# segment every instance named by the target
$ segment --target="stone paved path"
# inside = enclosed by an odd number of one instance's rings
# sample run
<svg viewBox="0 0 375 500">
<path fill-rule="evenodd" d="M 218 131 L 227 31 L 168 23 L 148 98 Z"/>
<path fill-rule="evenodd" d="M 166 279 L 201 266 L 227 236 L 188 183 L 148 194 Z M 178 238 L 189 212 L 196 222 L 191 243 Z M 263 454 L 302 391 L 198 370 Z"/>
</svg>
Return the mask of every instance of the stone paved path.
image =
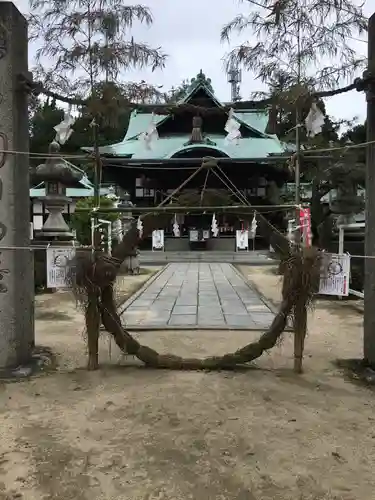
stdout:
<svg viewBox="0 0 375 500">
<path fill-rule="evenodd" d="M 127 328 L 144 329 L 186 328 L 263 329 L 267 328 L 272 322 L 274 315 L 255 290 L 250 287 L 232 265 L 227 263 L 171 263 L 165 267 L 155 280 L 150 283 L 138 297 L 125 303 L 121 317 Z"/>
</svg>

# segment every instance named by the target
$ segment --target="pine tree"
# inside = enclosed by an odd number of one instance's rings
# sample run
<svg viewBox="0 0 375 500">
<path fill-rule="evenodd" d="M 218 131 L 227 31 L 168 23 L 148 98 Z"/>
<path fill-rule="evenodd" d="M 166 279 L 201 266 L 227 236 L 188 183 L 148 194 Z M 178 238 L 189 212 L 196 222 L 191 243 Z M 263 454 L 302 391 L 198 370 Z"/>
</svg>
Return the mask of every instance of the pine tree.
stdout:
<svg viewBox="0 0 375 500">
<path fill-rule="evenodd" d="M 150 26 L 153 20 L 150 10 L 142 5 L 129 6 L 122 0 L 30 0 L 30 10 L 32 14 L 29 19 L 31 38 L 37 39 L 41 46 L 37 52 L 35 73 L 44 86 L 65 95 L 89 98 L 89 106 L 93 116 L 103 115 L 110 108 L 110 112 L 119 108 L 119 104 L 132 99 L 142 103 L 146 99 L 151 100 L 161 94 L 157 89 L 142 82 L 124 84 L 122 74 L 130 69 L 149 67 L 153 70 L 165 66 L 166 55 L 158 48 L 154 48 L 142 43 L 137 43 L 130 34 L 131 28 L 136 21 Z"/>
<path fill-rule="evenodd" d="M 303 123 L 312 103 L 311 92 L 319 90 L 329 90 L 337 87 L 342 80 L 350 77 L 366 63 L 365 57 L 359 57 L 351 45 L 351 37 L 361 36 L 367 29 L 367 19 L 353 0 L 247 0 L 252 10 L 248 16 L 240 15 L 223 27 L 221 35 L 222 40 L 228 40 L 233 32 L 250 34 L 257 39 L 253 42 L 246 42 L 231 51 L 227 57 L 227 66 L 240 65 L 253 72 L 264 83 L 269 87 L 269 91 L 261 97 L 272 97 L 274 122 L 271 126 L 283 140 L 294 141 L 296 137 L 297 123 Z M 319 163 L 302 159 L 301 170 L 302 177 L 312 182 L 312 224 L 316 227 L 324 216 L 320 200 L 331 189 L 336 187 L 343 179 L 342 173 L 344 168 L 346 181 L 351 173 L 350 165 L 340 154 L 331 161 Z M 322 132 L 312 140 L 307 138 L 303 128 L 298 128 L 301 144 L 311 148 L 325 148 L 338 143 L 339 123 L 335 123 L 327 117 Z M 363 166 L 355 161 L 356 167 L 353 171 L 353 182 L 357 182 L 358 172 L 363 171 Z M 325 113 L 324 101 L 318 100 L 317 105 Z M 352 155 L 349 163 L 354 164 Z"/>
<path fill-rule="evenodd" d="M 227 60 L 228 68 L 233 64 L 239 64 L 254 72 L 263 83 L 270 84 L 277 74 L 283 74 L 284 84 L 281 94 L 289 93 L 289 101 L 302 96 L 308 91 L 314 89 L 332 89 L 343 79 L 352 76 L 354 72 L 363 66 L 365 59 L 357 56 L 356 52 L 350 44 L 351 37 L 360 35 L 367 31 L 367 20 L 360 7 L 356 6 L 354 0 L 247 0 L 252 10 L 248 16 L 239 15 L 222 28 L 221 37 L 223 41 L 228 40 L 233 32 L 255 35 L 256 42 L 245 42 L 228 54 Z"/>
<path fill-rule="evenodd" d="M 159 48 L 152 48 L 145 44 L 137 43 L 129 33 L 135 21 L 151 25 L 153 20 L 150 10 L 142 5 L 129 6 L 122 0 L 29 0 L 32 14 L 29 21 L 31 29 L 31 38 L 37 38 L 42 44 L 37 53 L 37 73 L 44 86 L 66 95 L 71 95 L 86 99 L 86 103 L 81 112 L 82 116 L 90 116 L 95 156 L 94 176 L 95 196 L 95 204 L 99 203 L 99 189 L 102 175 L 99 149 L 101 128 L 109 125 L 117 126 L 119 114 L 134 95 L 138 96 L 141 90 L 141 99 L 145 98 L 145 93 L 150 97 L 160 92 L 147 84 L 122 84 L 119 80 L 121 73 L 130 69 L 149 67 L 153 70 L 164 66 L 166 57 Z"/>
</svg>

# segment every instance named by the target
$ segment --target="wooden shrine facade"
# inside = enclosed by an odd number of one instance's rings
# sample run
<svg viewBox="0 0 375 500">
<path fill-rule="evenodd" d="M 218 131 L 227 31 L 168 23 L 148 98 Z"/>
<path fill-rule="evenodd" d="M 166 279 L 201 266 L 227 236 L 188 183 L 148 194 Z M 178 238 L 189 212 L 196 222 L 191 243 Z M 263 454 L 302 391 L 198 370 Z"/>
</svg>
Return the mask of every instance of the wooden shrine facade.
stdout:
<svg viewBox="0 0 375 500">
<path fill-rule="evenodd" d="M 179 186 L 184 185 L 172 201 L 181 205 L 237 205 L 241 204 L 268 205 L 267 216 L 274 225 L 283 226 L 283 214 L 276 210 L 272 212 L 268 206 L 281 204 L 280 190 L 290 177 L 285 160 L 285 147 L 275 135 L 267 134 L 268 109 L 254 109 L 228 113 L 228 107 L 219 102 L 213 92 L 210 81 L 201 73 L 193 81 L 184 99 L 172 108 L 152 106 L 148 109 L 132 113 L 128 129 L 122 142 L 100 148 L 103 170 L 103 182 L 109 182 L 128 192 L 131 200 L 136 206 L 151 207 L 159 205 Z M 189 241 L 190 230 L 198 230 L 203 248 L 235 250 L 234 240 L 235 231 L 247 226 L 249 220 L 237 215 L 215 213 L 219 229 L 219 238 L 213 238 L 210 230 L 212 214 L 198 213 L 178 214 L 181 231 L 180 239 L 173 236 L 173 217 L 165 229 L 165 247 L 172 250 L 193 248 Z M 185 181 L 199 168 L 203 159 L 214 158 L 218 166 L 211 169 L 202 169 L 184 186 Z M 232 137 L 228 130 L 228 122 L 236 125 L 239 137 Z M 201 236 L 209 231 L 209 238 Z M 144 243 L 150 247 L 150 241 Z"/>
</svg>

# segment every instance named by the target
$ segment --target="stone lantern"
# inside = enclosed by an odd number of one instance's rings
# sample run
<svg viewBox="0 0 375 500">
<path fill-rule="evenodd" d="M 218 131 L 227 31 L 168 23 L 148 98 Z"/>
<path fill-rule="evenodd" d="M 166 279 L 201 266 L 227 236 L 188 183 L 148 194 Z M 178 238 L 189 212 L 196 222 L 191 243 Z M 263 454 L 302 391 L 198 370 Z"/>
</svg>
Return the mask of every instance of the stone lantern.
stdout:
<svg viewBox="0 0 375 500">
<path fill-rule="evenodd" d="M 349 224 L 355 221 L 355 215 L 363 211 L 364 207 L 364 199 L 360 196 L 358 196 L 358 180 L 355 174 L 355 170 L 357 167 L 355 157 L 354 159 L 348 158 L 347 163 L 341 162 L 337 163 L 335 167 L 335 172 L 337 180 L 337 197 L 330 202 L 330 209 L 337 217 L 337 226 Z"/>
<path fill-rule="evenodd" d="M 57 155 L 55 156 L 49 156 L 45 163 L 38 166 L 34 175 L 35 179 L 45 183 L 45 197 L 43 200 L 49 213 L 48 217 L 42 228 L 37 234 L 37 238 L 61 245 L 63 243 L 71 242 L 74 238 L 74 236 L 64 219 L 62 213 L 65 207 L 73 201 L 66 196 L 66 188 L 75 186 L 83 177 L 82 173 L 74 170 L 58 154 L 60 150 L 60 145 L 56 142 L 52 142 L 49 147 L 49 155 Z"/>
<path fill-rule="evenodd" d="M 138 274 L 140 266 L 139 259 L 139 253 L 138 249 L 133 249 L 130 255 L 128 255 L 124 261 L 123 268 L 124 271 L 130 274 Z M 131 211 L 127 212 L 121 212 L 122 232 L 124 236 L 130 229 L 133 220 L 133 216 Z M 131 202 L 130 195 L 127 191 L 122 191 L 120 194 L 120 200 L 118 204 L 118 208 L 130 208 L 135 205 Z"/>
<path fill-rule="evenodd" d="M 131 226 L 131 224 L 133 220 L 132 212 L 130 210 L 129 212 L 125 212 L 121 213 L 122 231 L 124 236 L 129 230 Z M 129 193 L 127 191 L 123 191 L 120 195 L 120 199 L 118 205 L 119 208 L 129 208 L 134 206 L 135 205 L 131 202 Z"/>
</svg>

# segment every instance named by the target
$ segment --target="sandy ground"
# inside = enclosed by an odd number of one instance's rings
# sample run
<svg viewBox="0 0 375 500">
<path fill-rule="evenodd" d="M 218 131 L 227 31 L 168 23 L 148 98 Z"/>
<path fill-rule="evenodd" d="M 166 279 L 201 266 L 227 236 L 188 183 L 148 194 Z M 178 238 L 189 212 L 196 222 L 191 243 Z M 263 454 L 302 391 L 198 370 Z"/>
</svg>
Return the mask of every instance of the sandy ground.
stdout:
<svg viewBox="0 0 375 500">
<path fill-rule="evenodd" d="M 0 500 L 124 500 L 181 499 L 208 500 L 371 500 L 375 498 L 375 399 L 374 392 L 345 380 L 333 363 L 336 358 L 361 357 L 362 314 L 344 303 L 321 301 L 310 315 L 304 374 L 299 376 L 292 373 L 292 335 L 287 333 L 282 344 L 258 360 L 252 369 L 234 373 L 206 373 L 141 370 L 133 360 L 122 358 L 114 345 L 109 353 L 107 337 L 101 341 L 101 371 L 87 373 L 82 317 L 68 293 L 37 297 L 37 343 L 51 347 L 57 355 L 59 365 L 57 371 L 23 382 L 3 384 L 0 388 Z M 162 351 L 201 356 L 234 350 L 257 336 L 256 332 L 168 332 L 137 333 L 143 342 Z M 267 298 L 277 302 L 279 296 L 279 279 L 269 268 L 241 268 Z M 126 288 L 140 278 L 128 278 L 121 286 Z"/>
</svg>

